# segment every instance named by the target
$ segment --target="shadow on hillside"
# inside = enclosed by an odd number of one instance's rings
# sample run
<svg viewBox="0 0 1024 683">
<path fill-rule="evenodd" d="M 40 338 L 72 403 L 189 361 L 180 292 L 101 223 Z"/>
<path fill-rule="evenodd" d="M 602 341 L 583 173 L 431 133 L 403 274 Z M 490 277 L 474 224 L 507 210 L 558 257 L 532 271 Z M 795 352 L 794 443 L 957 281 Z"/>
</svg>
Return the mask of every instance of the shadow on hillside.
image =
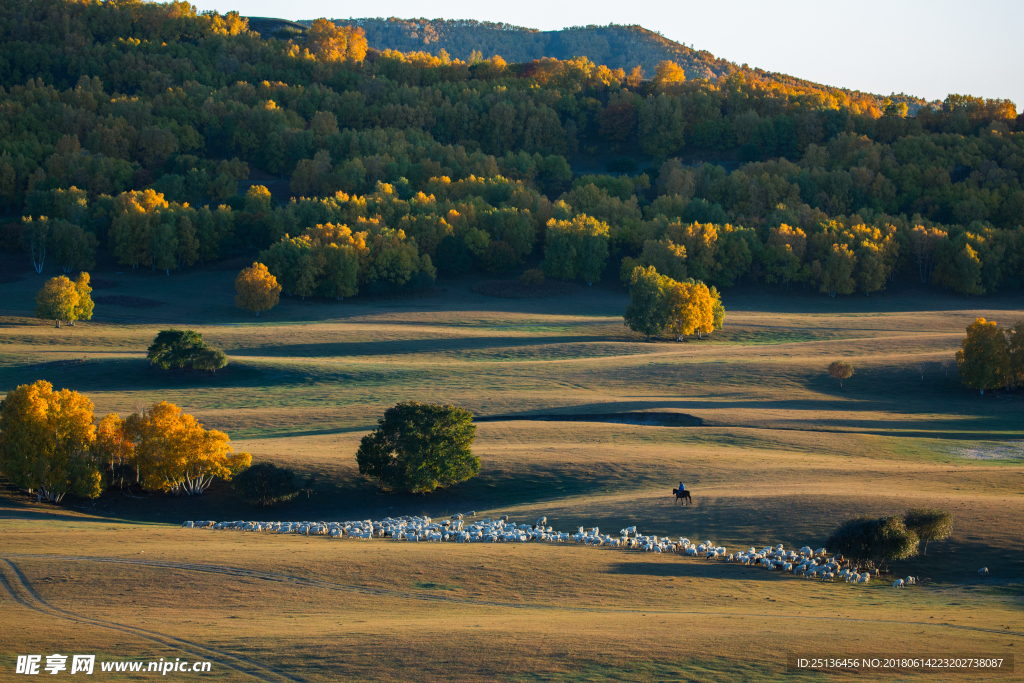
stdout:
<svg viewBox="0 0 1024 683">
<path fill-rule="evenodd" d="M 251 348 L 227 349 L 229 356 L 236 357 L 257 356 L 295 358 L 325 358 L 366 357 L 438 353 L 442 352 L 461 353 L 469 351 L 485 352 L 494 349 L 543 347 L 570 344 L 583 344 L 609 342 L 619 343 L 630 341 L 622 336 L 604 335 L 568 335 L 564 336 L 522 337 L 491 336 L 414 339 L 302 344 L 288 344 Z"/>
</svg>

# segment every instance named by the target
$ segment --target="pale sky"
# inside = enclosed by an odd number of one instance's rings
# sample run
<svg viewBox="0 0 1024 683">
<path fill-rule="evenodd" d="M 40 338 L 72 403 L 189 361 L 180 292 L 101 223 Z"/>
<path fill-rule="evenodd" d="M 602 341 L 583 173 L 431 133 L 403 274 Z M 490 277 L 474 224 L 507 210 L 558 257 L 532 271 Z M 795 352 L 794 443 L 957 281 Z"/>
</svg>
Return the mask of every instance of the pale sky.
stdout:
<svg viewBox="0 0 1024 683">
<path fill-rule="evenodd" d="M 737 63 L 784 73 L 825 84 L 883 94 L 903 92 L 933 100 L 954 93 L 1013 100 L 1021 111 L 1024 99 L 1020 33 L 1024 25 L 1024 0 L 863 0 L 853 3 L 830 0 L 728 1 L 718 0 L 654 2 L 517 0 L 513 2 L 380 0 L 373 3 L 347 3 L 324 0 L 194 0 L 197 9 L 236 10 L 245 15 L 298 19 L 367 17 L 452 18 L 498 21 L 544 30 L 555 30 L 574 25 L 639 24 L 675 40 Z"/>
</svg>

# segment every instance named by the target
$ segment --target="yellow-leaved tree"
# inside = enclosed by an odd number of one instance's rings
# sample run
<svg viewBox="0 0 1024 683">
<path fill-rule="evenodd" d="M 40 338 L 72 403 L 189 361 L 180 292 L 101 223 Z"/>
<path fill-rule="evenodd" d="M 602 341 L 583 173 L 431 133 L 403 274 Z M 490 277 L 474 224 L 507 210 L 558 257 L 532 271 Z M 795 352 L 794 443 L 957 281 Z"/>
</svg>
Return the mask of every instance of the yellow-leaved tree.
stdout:
<svg viewBox="0 0 1024 683">
<path fill-rule="evenodd" d="M 255 312 L 258 317 L 260 312 L 272 308 L 278 304 L 280 294 L 282 289 L 274 275 L 269 272 L 266 266 L 260 263 L 255 263 L 250 267 L 242 270 L 236 278 L 235 285 L 237 294 L 235 298 L 236 306 Z"/>
<path fill-rule="evenodd" d="M 96 455 L 105 465 L 111 473 L 113 479 L 123 488 L 128 478 L 132 476 L 138 483 L 139 473 L 135 466 L 134 453 L 134 443 L 129 439 L 125 428 L 127 422 L 114 412 L 102 417 L 97 427 L 96 438 L 93 448 Z"/>
<path fill-rule="evenodd" d="M 72 326 L 76 320 L 90 320 L 95 306 L 91 298 L 90 275 L 83 271 L 74 282 L 63 276 L 58 276 L 46 282 L 44 286 L 36 295 L 36 316 L 42 319 L 54 319 L 57 328 L 63 320 Z"/>
<path fill-rule="evenodd" d="M 91 320 L 94 309 L 94 303 L 91 298 L 92 289 L 90 285 L 91 279 L 88 272 L 82 271 L 73 283 L 78 294 L 78 303 L 74 311 L 74 316 L 70 322 L 73 326 L 76 320 Z"/>
<path fill-rule="evenodd" d="M 724 312 L 718 292 L 713 287 L 709 289 L 703 282 L 690 280 L 682 282 L 673 282 L 668 290 L 669 328 L 679 341 L 684 336 L 695 333 L 700 337 L 711 334 L 714 330 L 722 328 L 724 317 Z"/>
<path fill-rule="evenodd" d="M 141 414 L 135 413 L 125 421 L 124 430 L 129 440 L 134 443 L 133 458 L 140 482 L 144 488 L 191 495 L 200 495 L 209 487 L 215 476 L 227 479 L 251 465 L 251 454 L 244 452 L 234 453 L 226 434 L 217 430 L 207 430 L 192 416 L 184 413 L 174 404 L 161 401 Z"/>
<path fill-rule="evenodd" d="M 58 502 L 68 493 L 84 497 L 98 497 L 102 490 L 101 464 L 90 448 L 96 439 L 92 402 L 82 394 L 65 389 L 55 392 L 49 382 L 39 380 L 30 385 L 21 385 L 7 393 L 5 400 L 0 405 L 0 470 L 15 485 L 36 493 L 40 500 Z"/>
<path fill-rule="evenodd" d="M 332 22 L 322 18 L 314 21 L 308 30 L 306 36 L 306 46 L 310 53 L 320 61 L 329 62 L 343 61 L 349 59 L 358 62 L 364 60 L 367 50 L 367 42 L 364 29 L 357 26 L 337 26 Z"/>
<path fill-rule="evenodd" d="M 59 328 L 62 320 L 69 322 L 74 319 L 79 306 L 79 293 L 73 282 L 65 276 L 58 276 L 47 281 L 44 286 L 36 295 L 36 317 L 43 319 L 55 319 L 55 326 Z"/>
</svg>

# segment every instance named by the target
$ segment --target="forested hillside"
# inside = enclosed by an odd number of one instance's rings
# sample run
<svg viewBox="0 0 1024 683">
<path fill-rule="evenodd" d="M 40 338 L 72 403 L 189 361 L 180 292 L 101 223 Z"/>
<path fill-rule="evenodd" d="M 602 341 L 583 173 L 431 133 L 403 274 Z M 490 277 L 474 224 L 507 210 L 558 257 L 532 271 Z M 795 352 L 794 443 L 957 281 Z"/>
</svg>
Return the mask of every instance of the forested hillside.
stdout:
<svg viewBox="0 0 1024 683">
<path fill-rule="evenodd" d="M 688 79 L 701 78 L 716 79 L 737 69 L 734 65 L 705 51 L 696 51 L 639 26 L 579 26 L 557 31 L 543 31 L 504 24 L 466 20 L 427 20 L 375 19 L 365 18 L 353 22 L 365 30 L 369 46 L 378 50 L 425 51 L 436 55 L 442 48 L 453 58 L 472 60 L 475 52 L 482 58 L 497 54 L 509 62 L 523 63 L 547 57 L 563 60 L 584 55 L 594 63 L 629 71 L 638 65 L 648 74 L 653 75 L 657 64 L 664 60 L 672 60 L 684 68 Z"/>
<path fill-rule="evenodd" d="M 428 285 L 436 274 L 511 270 L 543 253 L 545 271 L 563 278 L 595 270 L 576 263 L 597 239 L 606 245 L 605 280 L 636 264 L 726 287 L 745 281 L 805 287 L 833 295 L 880 291 L 897 274 L 974 295 L 1020 286 L 1024 275 L 1024 125 L 1011 102 L 955 95 L 910 117 L 905 103 L 745 69 L 693 79 L 685 61 L 662 60 L 646 75 L 583 58 L 515 60 L 373 49 L 363 28 L 317 21 L 304 34 L 276 31 L 277 38 L 256 34 L 239 15 L 197 14 L 188 3 L 151 4 L 125 0 L 2 0 L 0 15 L 0 208 L 7 216 L 0 243 L 38 265 L 55 258 L 67 271 L 88 267 L 99 244 L 125 265 L 171 271 L 232 254 L 258 253 L 289 294 L 336 296 Z M 566 160 L 585 149 L 654 160 L 644 174 L 574 177 Z M 679 155 L 727 155 L 742 162 L 738 169 L 680 162 Z M 252 178 L 284 178 L 293 198 L 272 195 Z M 565 238 L 577 224 L 590 232 Z"/>
</svg>

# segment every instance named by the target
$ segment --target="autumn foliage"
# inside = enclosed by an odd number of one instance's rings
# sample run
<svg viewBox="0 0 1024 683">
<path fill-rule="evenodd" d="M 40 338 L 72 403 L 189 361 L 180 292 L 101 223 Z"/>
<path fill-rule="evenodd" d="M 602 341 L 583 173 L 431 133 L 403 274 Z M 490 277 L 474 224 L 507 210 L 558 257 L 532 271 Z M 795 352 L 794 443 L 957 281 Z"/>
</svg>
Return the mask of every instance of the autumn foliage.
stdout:
<svg viewBox="0 0 1024 683">
<path fill-rule="evenodd" d="M 171 403 L 159 402 L 151 408 L 124 418 L 112 413 L 95 423 L 92 402 L 80 393 L 65 389 L 54 391 L 50 383 L 40 380 L 30 385 L 22 385 L 8 392 L 0 407 L 0 471 L 15 484 L 49 501 L 58 502 L 67 494 L 96 498 L 109 483 L 136 483 L 147 489 L 178 494 L 197 495 L 205 491 L 216 477 L 228 479 L 249 465 L 252 457 L 247 453 L 233 453 L 227 434 L 216 430 L 205 430 L 203 425 Z"/>
<path fill-rule="evenodd" d="M 90 275 L 86 272 L 81 272 L 74 282 L 63 275 L 50 279 L 36 295 L 36 316 L 43 319 L 53 319 L 58 329 L 62 320 L 72 325 L 79 320 L 91 320 L 94 308 L 94 303 L 91 298 Z"/>
<path fill-rule="evenodd" d="M 900 276 L 972 297 L 1024 285 L 1024 136 L 1015 104 L 961 93 L 932 102 L 908 95 L 875 96 L 736 65 L 636 27 L 578 27 L 557 34 L 568 59 L 534 58 L 540 34 L 469 22 L 368 20 L 352 27 L 318 18 L 306 31 L 272 37 L 253 33 L 239 14 L 200 13 L 185 3 L 42 0 L 0 8 L 0 25 L 17 27 L 0 46 L 0 100 L 6 128 L 0 144 L 0 210 L 22 217 L 17 241 L 38 273 L 53 260 L 67 272 L 91 267 L 98 244 L 106 245 L 121 265 L 171 273 L 231 254 L 257 253 L 288 295 L 337 297 L 431 286 L 436 264 L 444 274 L 520 268 L 543 241 L 548 276 L 597 282 L 605 247 L 627 283 L 635 266 L 652 267 L 677 281 L 693 278 L 721 289 L 744 283 L 814 291 L 826 296 L 875 295 Z M 582 153 L 624 173 L 574 176 L 567 160 Z M 292 202 L 251 181 L 257 173 L 281 178 Z M 504 59 L 479 41 L 484 33 L 508 48 Z M 737 168 L 682 159 L 736 158 Z M 637 173 L 640 158 L 658 161 Z"/>
<path fill-rule="evenodd" d="M 15 485 L 36 493 L 42 499 L 57 503 L 68 493 L 84 497 L 98 497 L 102 490 L 102 464 L 93 448 L 96 437 L 92 402 L 80 393 L 64 389 L 55 392 L 49 382 L 40 380 L 30 385 L 21 385 L 8 392 L 0 407 L 0 470 Z"/>
<path fill-rule="evenodd" d="M 236 278 L 235 285 L 237 294 L 235 298 L 236 306 L 254 312 L 259 316 L 260 312 L 271 309 L 278 304 L 281 287 L 274 276 L 270 273 L 265 265 L 255 262 L 251 267 L 242 270 Z"/>
<path fill-rule="evenodd" d="M 718 293 L 714 287 L 709 288 L 703 282 L 691 280 L 678 281 L 658 273 L 654 266 L 635 266 L 630 278 L 630 302 L 624 314 L 625 325 L 634 331 L 645 335 L 647 341 L 667 330 L 679 341 L 691 334 L 701 337 L 723 327 L 725 311 Z"/>
</svg>

